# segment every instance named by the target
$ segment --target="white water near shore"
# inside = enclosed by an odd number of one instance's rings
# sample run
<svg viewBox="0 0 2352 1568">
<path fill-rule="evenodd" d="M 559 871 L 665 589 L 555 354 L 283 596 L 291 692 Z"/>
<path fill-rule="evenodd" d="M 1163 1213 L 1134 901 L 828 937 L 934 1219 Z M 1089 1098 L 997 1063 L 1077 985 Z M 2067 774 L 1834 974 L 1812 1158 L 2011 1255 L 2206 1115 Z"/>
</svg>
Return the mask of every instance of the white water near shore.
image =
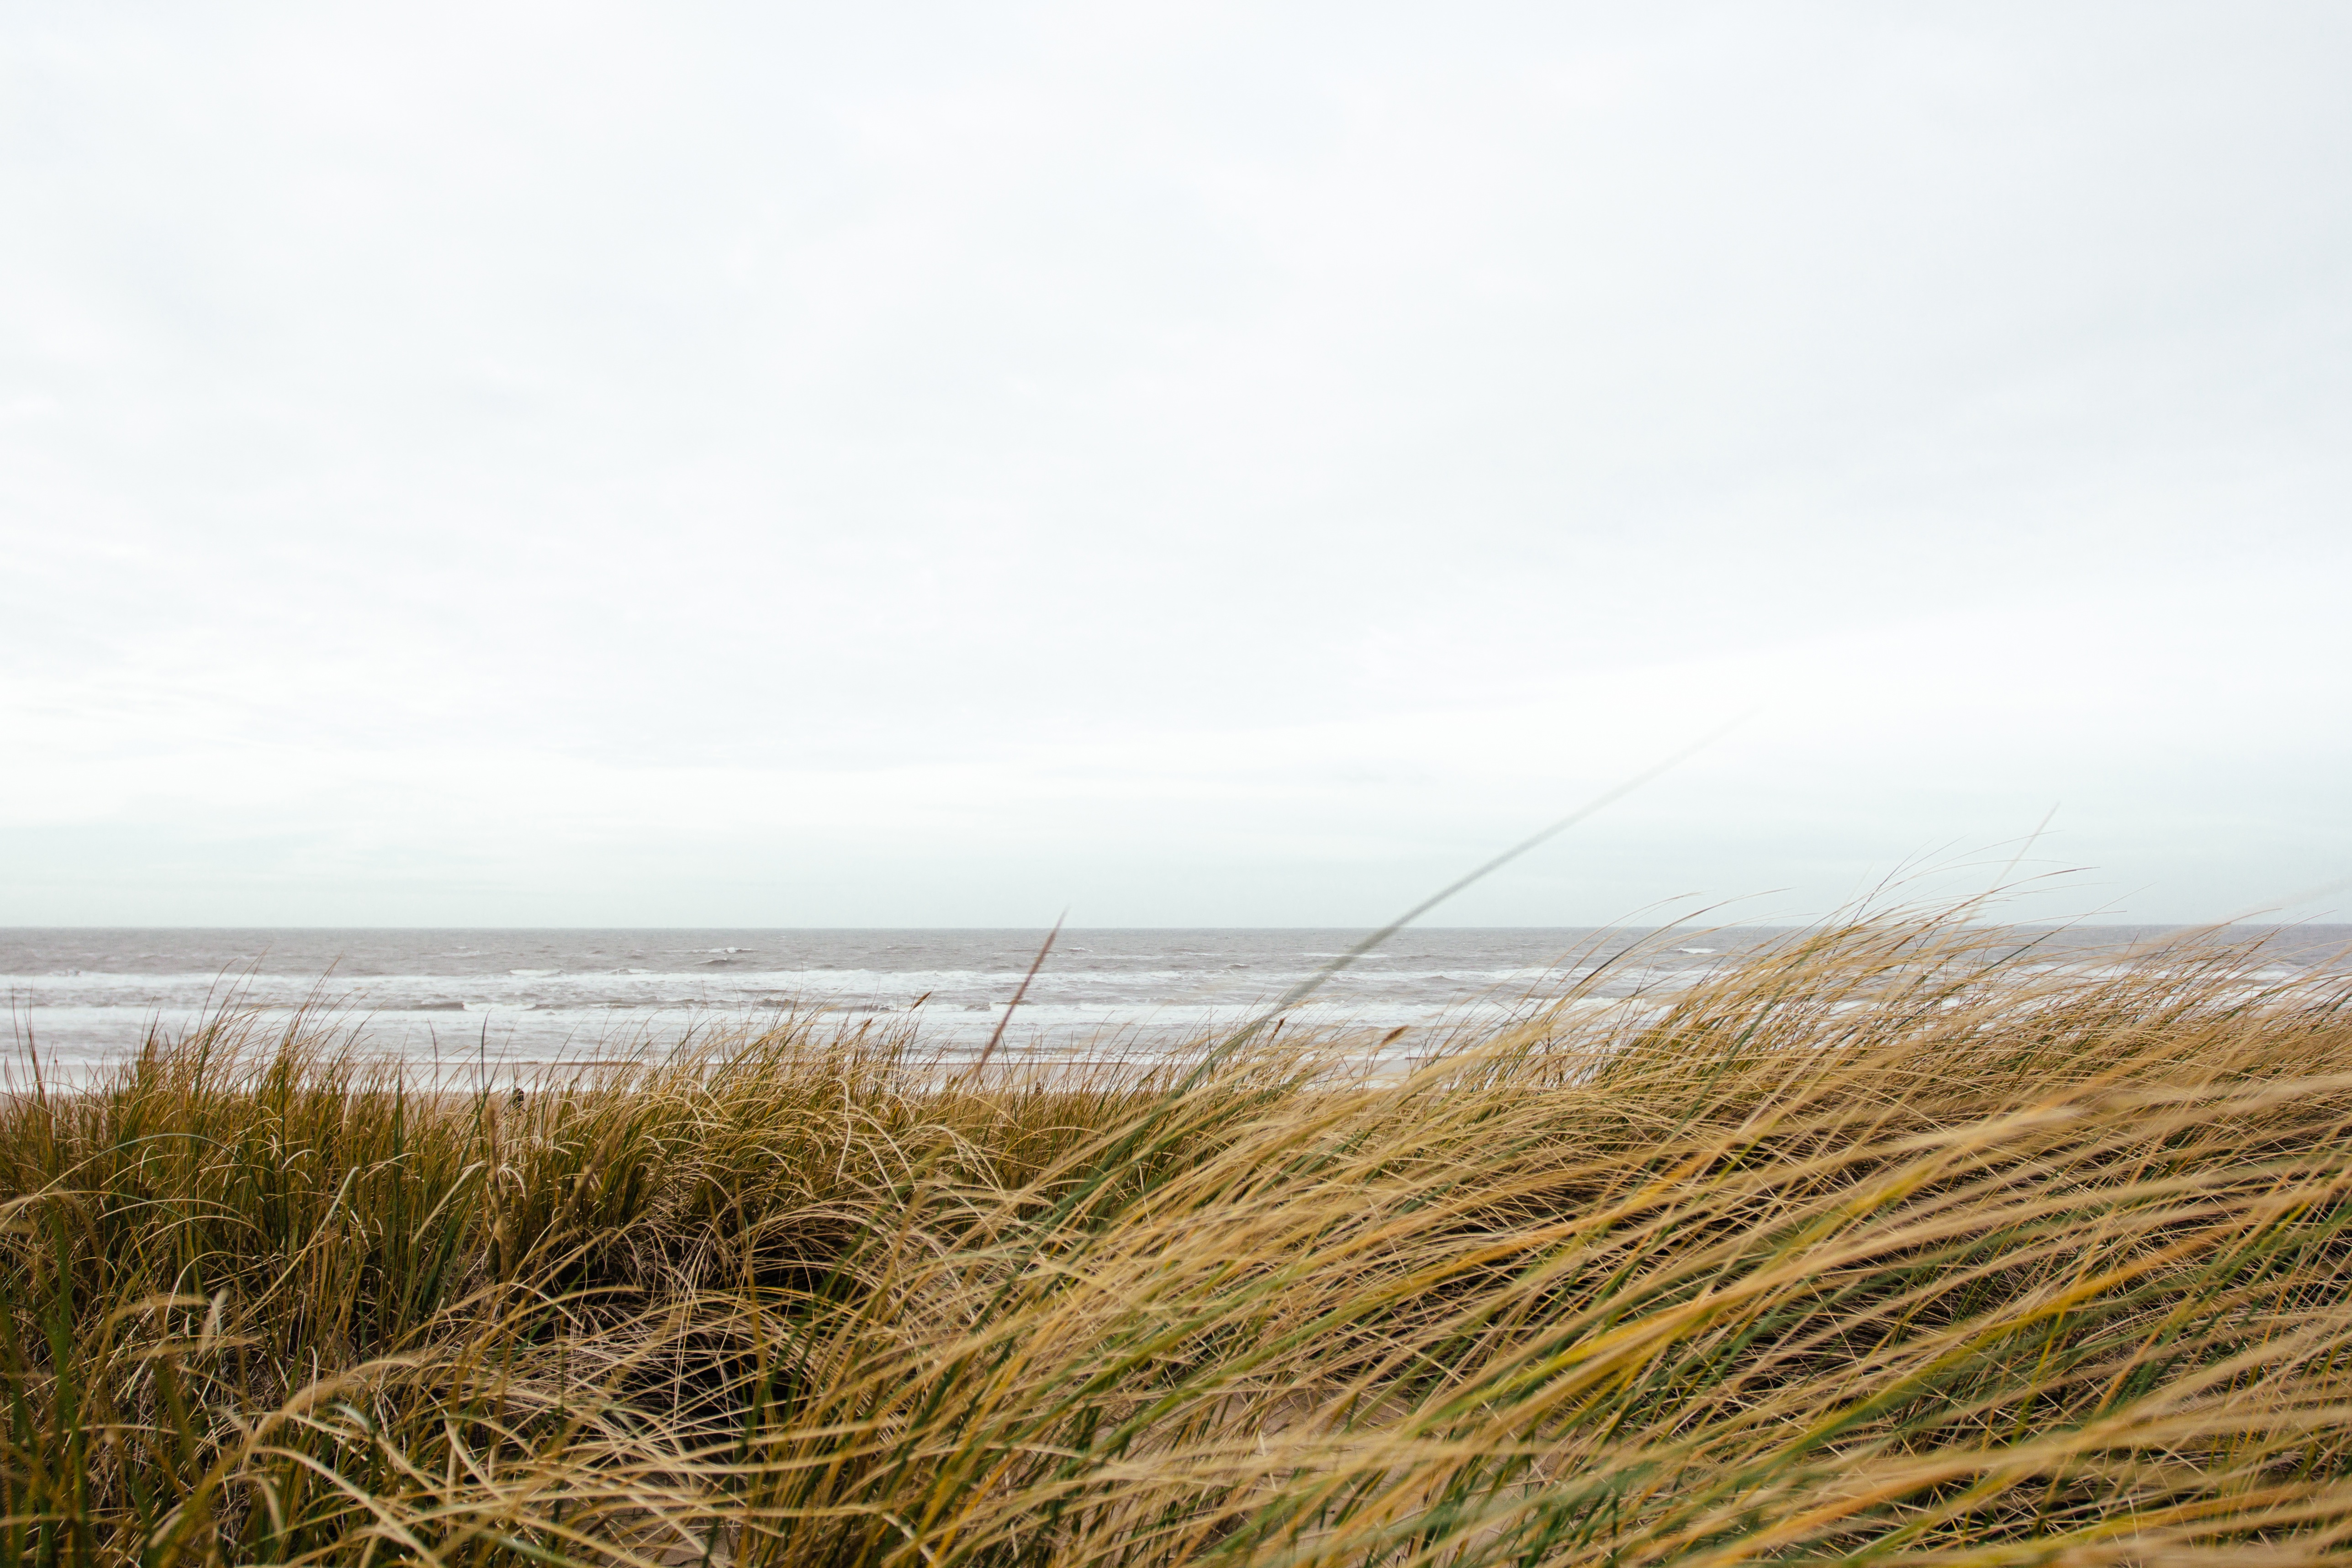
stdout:
<svg viewBox="0 0 2352 1568">
<path fill-rule="evenodd" d="M 13 1014 L 12 1077 L 39 1056 L 44 1071 L 78 1078 L 134 1050 L 152 1034 L 176 1035 L 223 1009 L 247 1012 L 266 1032 L 305 1010 L 336 1019 L 371 1052 L 514 1077 L 556 1063 L 666 1051 L 684 1040 L 814 1013 L 833 1026 L 906 1029 L 950 1058 L 971 1053 L 1004 1023 L 1007 1049 L 1052 1058 L 1159 1047 L 1237 1028 L 1361 939 L 1362 931 L 1281 929 L 1070 930 L 1063 933 L 1013 1019 L 1003 1016 L 1045 934 L 1014 930 L 294 930 L 24 928 L 0 931 L 0 958 Z M 1666 932 L 1559 928 L 1430 928 L 1402 932 L 1288 1012 L 1296 1027 L 1395 1034 L 1389 1048 L 1409 1053 L 1443 1032 L 1523 1015 L 1575 988 L 1602 1001 L 1673 991 L 1788 933 L 1766 928 Z M 2306 926 L 2272 935 L 2259 976 L 2280 980 L 2339 962 L 2352 928 Z M 2141 927 L 2020 932 L 2039 963 L 2094 964 L 2157 933 Z"/>
</svg>

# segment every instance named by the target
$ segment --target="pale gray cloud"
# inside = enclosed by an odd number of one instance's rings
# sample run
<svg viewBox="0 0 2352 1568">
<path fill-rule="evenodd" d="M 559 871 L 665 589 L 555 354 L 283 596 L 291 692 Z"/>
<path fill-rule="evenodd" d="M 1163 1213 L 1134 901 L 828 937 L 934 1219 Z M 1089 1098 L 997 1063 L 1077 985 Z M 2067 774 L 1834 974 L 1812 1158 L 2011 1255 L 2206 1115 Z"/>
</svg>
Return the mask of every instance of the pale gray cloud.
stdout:
<svg viewBox="0 0 2352 1568">
<path fill-rule="evenodd" d="M 2352 226 L 2352 13 L 2312 5 L 1287 7 L 15 6 L 0 23 L 0 526 L 5 526 L 0 921 L 980 922 L 1363 922 L 1737 711 L 1761 716 L 1702 758 L 1461 904 L 1463 919 L 1583 923 L 1688 892 L 1814 911 L 1914 855 L 2012 839 L 2063 800 L 2046 852 L 2104 872 L 2048 906 L 2207 918 L 2352 871 L 2345 826 Z"/>
</svg>

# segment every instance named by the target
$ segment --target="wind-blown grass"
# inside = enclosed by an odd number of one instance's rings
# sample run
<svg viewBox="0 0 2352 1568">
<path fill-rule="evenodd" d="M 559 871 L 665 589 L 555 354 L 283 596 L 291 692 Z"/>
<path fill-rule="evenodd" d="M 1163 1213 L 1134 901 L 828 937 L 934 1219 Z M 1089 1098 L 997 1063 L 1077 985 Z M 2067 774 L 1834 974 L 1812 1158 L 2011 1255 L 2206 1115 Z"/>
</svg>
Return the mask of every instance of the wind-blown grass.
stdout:
<svg viewBox="0 0 2352 1568">
<path fill-rule="evenodd" d="M 2342 986 L 2263 987 L 2250 951 L 2185 945 L 2103 971 L 2042 970 L 2013 937 L 1928 919 L 1824 929 L 1649 1008 L 1563 1007 L 1449 1050 L 1398 1082 L 1351 1075 L 1334 1041 L 1292 1040 L 1058 1080 L 941 1075 L 895 1041 L 792 1028 L 508 1098 L 421 1092 L 303 1025 L 268 1045 L 226 1019 L 73 1093 L 20 1092 L 0 1103 L 0 1543 L 15 1562 L 1005 1563 L 2300 1561 L 2338 1553 L 2352 1531 L 2352 1027 Z"/>
</svg>

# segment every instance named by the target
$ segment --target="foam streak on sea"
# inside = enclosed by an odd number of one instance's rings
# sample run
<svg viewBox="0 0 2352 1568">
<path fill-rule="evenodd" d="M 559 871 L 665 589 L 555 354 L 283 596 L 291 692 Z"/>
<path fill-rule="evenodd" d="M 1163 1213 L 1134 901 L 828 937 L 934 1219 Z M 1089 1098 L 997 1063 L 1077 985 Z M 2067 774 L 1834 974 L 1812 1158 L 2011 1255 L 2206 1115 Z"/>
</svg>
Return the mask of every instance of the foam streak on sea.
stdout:
<svg viewBox="0 0 2352 1568">
<path fill-rule="evenodd" d="M 152 1033 L 178 1034 L 221 1009 L 243 1009 L 266 1025 L 306 1008 L 355 1030 L 367 1050 L 425 1064 L 467 1063 L 504 1079 L 569 1062 L 664 1050 L 682 1039 L 760 1027 L 782 1016 L 815 1014 L 830 1025 L 909 1029 L 932 1050 L 966 1055 L 1006 1021 L 1006 1047 L 1025 1054 L 1149 1050 L 1240 1026 L 1368 935 L 1347 929 L 1087 929 L 1064 931 L 1012 1020 L 1003 1016 L 1045 933 L 1022 930 L 220 929 L 13 928 L 0 931 L 14 1040 L 8 1075 L 19 1081 L 37 1051 L 45 1073 L 73 1080 L 133 1051 Z M 1299 1026 L 1395 1032 L 1400 1051 L 1446 1031 L 1527 1014 L 1577 986 L 1600 1000 L 1667 994 L 1790 933 L 1759 927 L 1674 930 L 1457 927 L 1410 929 L 1368 955 L 1290 1012 Z M 2273 938 L 2263 960 L 2278 979 L 2334 960 L 2352 941 L 2352 926 L 2303 927 Z M 2156 935 L 2154 929 L 2103 926 L 2034 935 L 2050 962 L 2085 962 Z"/>
</svg>

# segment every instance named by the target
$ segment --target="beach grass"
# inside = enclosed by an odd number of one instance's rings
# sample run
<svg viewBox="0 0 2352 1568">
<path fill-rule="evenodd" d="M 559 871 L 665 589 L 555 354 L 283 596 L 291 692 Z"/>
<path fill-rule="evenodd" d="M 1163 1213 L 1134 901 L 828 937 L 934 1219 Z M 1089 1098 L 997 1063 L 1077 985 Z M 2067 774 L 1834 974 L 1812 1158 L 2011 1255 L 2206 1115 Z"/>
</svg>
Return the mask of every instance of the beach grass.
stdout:
<svg viewBox="0 0 2352 1568">
<path fill-rule="evenodd" d="M 919 1038 L 796 1022 L 507 1092 L 405 1082 L 326 1017 L 270 1026 L 231 1012 L 70 1091 L 21 1082 L 0 1102 L 0 1548 L 21 1563 L 2294 1563 L 2341 1554 L 2352 1536 L 2352 996 L 2341 981 L 2268 978 L 2260 949 L 2185 938 L 2098 967 L 2049 965 L 2030 936 L 1922 915 L 1809 931 L 1688 989 L 1611 1006 L 1575 992 L 1390 1073 L 1367 1071 L 1349 1038 L 1282 1032 L 1047 1072 L 1011 1060 L 963 1073 L 922 1056 Z"/>
</svg>

